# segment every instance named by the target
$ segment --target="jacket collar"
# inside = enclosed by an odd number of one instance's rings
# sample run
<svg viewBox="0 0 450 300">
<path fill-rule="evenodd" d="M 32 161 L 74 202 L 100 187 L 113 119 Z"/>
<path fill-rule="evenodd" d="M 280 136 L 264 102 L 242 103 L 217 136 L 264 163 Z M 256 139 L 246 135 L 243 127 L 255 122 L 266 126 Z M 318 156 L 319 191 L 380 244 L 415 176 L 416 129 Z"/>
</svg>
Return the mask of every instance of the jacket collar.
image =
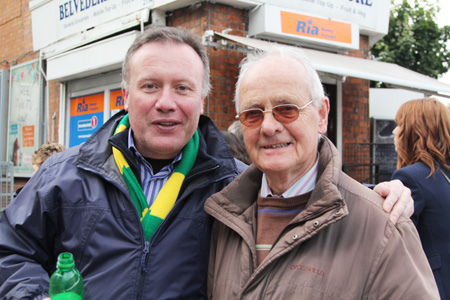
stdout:
<svg viewBox="0 0 450 300">
<path fill-rule="evenodd" d="M 112 149 L 109 141 L 109 137 L 113 136 L 116 128 L 118 124 L 126 112 L 122 111 L 113 116 L 94 133 L 85 143 L 80 146 L 80 149 L 77 162 L 79 165 L 83 165 L 91 169 L 98 170 L 102 170 L 109 159 L 112 155 Z"/>
<path fill-rule="evenodd" d="M 337 186 L 340 174 L 341 162 L 337 149 L 332 144 L 328 138 L 322 137 L 319 146 L 319 161 L 318 180 L 305 210 L 298 215 L 295 220 L 300 221 L 313 218 L 325 212 L 337 207 L 342 207 L 346 205 Z M 246 219 L 243 215 L 255 202 L 260 188 L 262 172 L 252 165 L 232 183 L 219 193 L 212 196 L 206 201 L 205 207 L 209 213 L 218 218 L 223 217 L 226 219 L 230 214 L 236 217 Z"/>
</svg>

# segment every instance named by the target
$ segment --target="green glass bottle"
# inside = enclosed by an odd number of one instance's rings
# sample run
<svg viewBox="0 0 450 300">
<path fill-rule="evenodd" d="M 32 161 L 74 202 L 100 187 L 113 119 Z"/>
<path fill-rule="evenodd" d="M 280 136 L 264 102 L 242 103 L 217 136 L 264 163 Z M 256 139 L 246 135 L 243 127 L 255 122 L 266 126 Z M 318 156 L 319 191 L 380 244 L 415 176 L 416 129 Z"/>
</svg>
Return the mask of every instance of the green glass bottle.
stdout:
<svg viewBox="0 0 450 300">
<path fill-rule="evenodd" d="M 84 286 L 82 277 L 80 273 L 76 268 L 73 256 L 71 253 L 66 252 L 60 254 L 58 258 L 57 265 L 57 269 L 52 275 L 50 279 L 49 292 L 50 298 L 53 300 L 82 300 L 84 296 Z"/>
</svg>

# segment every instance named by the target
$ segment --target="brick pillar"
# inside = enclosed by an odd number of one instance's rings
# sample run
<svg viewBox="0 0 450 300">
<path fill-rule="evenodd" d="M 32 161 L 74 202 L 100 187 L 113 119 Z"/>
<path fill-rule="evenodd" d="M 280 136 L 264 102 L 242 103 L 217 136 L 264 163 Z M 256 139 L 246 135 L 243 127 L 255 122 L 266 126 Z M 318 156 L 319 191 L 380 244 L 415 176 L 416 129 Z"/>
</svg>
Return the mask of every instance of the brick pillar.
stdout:
<svg viewBox="0 0 450 300">
<path fill-rule="evenodd" d="M 353 166 L 349 175 L 359 181 L 368 182 L 367 178 L 370 178 L 370 160 L 371 156 L 369 144 L 370 140 L 369 99 L 369 95 L 370 81 L 358 78 L 348 77 L 342 87 L 342 116 L 343 118 L 342 123 L 343 157 L 344 171 L 346 164 Z M 367 36 L 360 36 L 360 50 L 348 53 L 349 56 L 358 57 L 367 59 L 370 48 L 369 45 L 369 40 Z"/>
<path fill-rule="evenodd" d="M 66 112 L 60 110 L 60 101 L 64 101 L 60 97 L 60 83 L 57 81 L 48 81 L 48 95 L 49 99 L 48 106 L 49 104 L 48 111 L 48 132 L 47 141 L 43 142 L 59 142 L 59 124 L 60 114 L 64 114 Z M 55 114 L 55 120 L 52 119 Z M 51 135 L 53 130 L 53 136 Z"/>
</svg>

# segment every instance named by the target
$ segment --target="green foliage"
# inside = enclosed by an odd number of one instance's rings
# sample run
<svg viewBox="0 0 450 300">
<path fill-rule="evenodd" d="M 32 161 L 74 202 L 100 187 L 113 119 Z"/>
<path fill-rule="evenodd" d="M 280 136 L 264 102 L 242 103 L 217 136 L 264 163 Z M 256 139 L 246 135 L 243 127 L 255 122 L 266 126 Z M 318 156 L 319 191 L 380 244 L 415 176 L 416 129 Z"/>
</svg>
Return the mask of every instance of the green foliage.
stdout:
<svg viewBox="0 0 450 300">
<path fill-rule="evenodd" d="M 430 0 L 419 1 L 415 0 L 412 6 L 407 0 L 403 0 L 400 4 L 394 5 L 394 9 L 391 9 L 389 28 L 388 34 L 374 45 L 371 50 L 372 54 L 382 61 L 393 63 L 397 64 L 409 69 L 431 77 L 436 78 L 445 73 L 449 70 L 450 54 L 449 48 L 446 44 L 450 38 L 450 26 L 445 26 L 441 29 L 435 22 L 436 16 L 439 10 L 438 2 Z"/>
</svg>

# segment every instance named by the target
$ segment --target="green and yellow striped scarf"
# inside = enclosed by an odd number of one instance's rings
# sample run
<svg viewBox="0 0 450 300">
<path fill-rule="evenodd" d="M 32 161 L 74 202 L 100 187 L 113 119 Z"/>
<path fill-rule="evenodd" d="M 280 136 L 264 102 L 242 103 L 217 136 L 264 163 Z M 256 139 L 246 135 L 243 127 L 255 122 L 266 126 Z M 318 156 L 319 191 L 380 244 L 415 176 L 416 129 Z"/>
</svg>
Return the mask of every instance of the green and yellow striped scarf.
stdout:
<svg viewBox="0 0 450 300">
<path fill-rule="evenodd" d="M 174 206 L 183 182 L 186 176 L 191 169 L 197 157 L 199 142 L 198 132 L 196 130 L 193 136 L 183 149 L 182 159 L 168 180 L 161 189 L 150 209 L 148 203 L 141 186 L 125 158 L 123 154 L 115 147 L 112 148 L 114 159 L 120 171 L 123 176 L 130 193 L 130 196 L 140 215 L 146 241 L 149 241 L 159 226 Z M 115 131 L 116 134 L 130 127 L 128 113 L 120 122 Z"/>
</svg>

